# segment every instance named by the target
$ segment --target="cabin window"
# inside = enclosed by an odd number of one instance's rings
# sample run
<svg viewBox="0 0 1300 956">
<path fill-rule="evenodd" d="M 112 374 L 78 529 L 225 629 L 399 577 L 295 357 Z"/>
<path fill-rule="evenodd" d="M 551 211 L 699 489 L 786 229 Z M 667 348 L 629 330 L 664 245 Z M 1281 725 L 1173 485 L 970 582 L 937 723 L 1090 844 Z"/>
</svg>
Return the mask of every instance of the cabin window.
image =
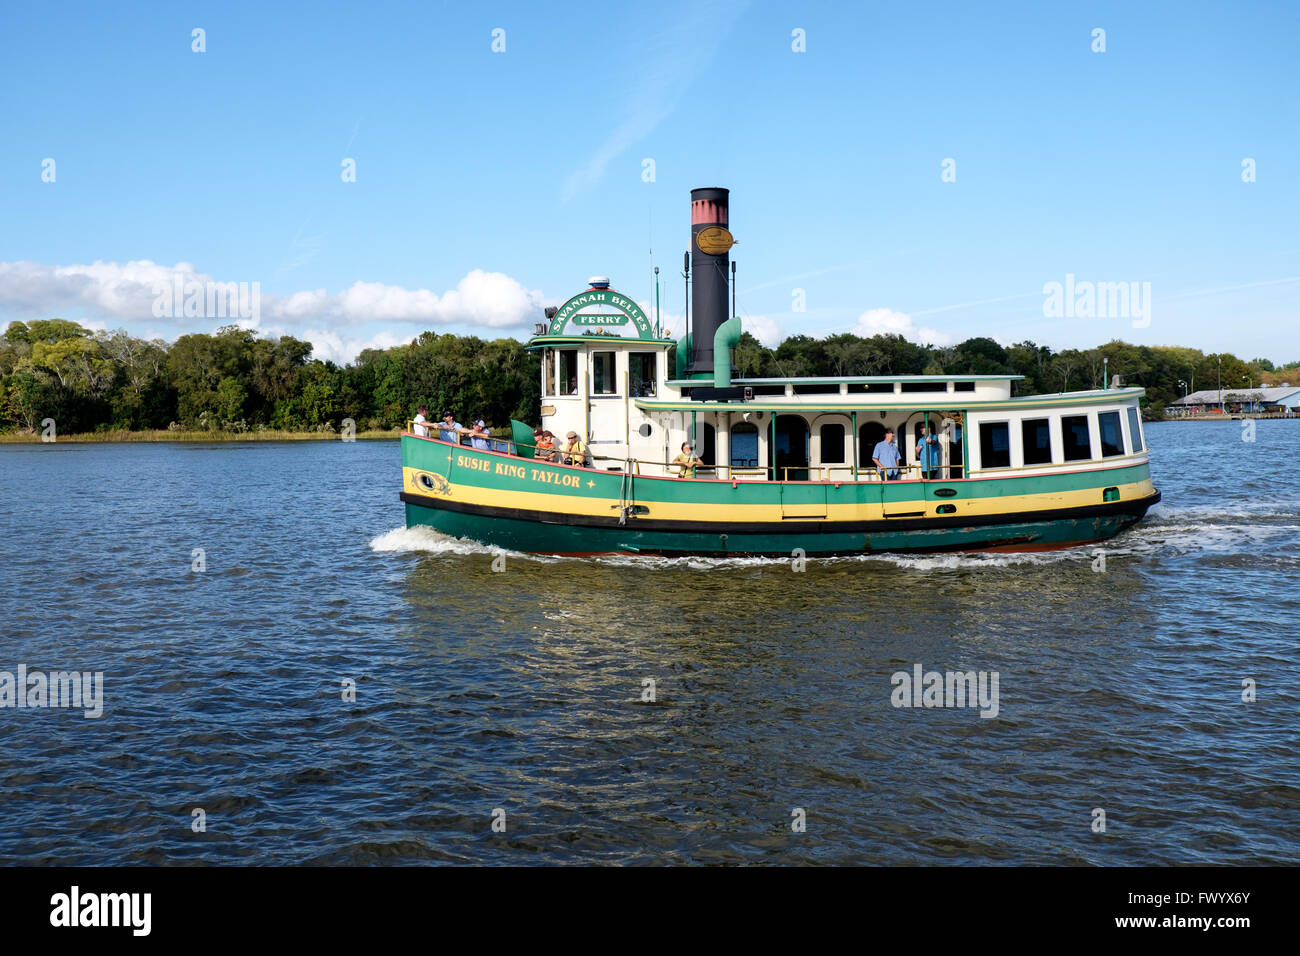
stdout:
<svg viewBox="0 0 1300 956">
<path fill-rule="evenodd" d="M 948 382 L 903 382 L 901 385 L 901 392 L 906 393 L 939 392 L 946 392 L 948 387 Z"/>
<path fill-rule="evenodd" d="M 1062 416 L 1062 427 L 1064 446 L 1064 461 L 1088 460 L 1093 457 L 1087 416 Z"/>
<path fill-rule="evenodd" d="M 894 393 L 894 387 L 893 383 L 885 382 L 887 383 L 850 383 L 847 390 L 851 394 L 890 394 Z"/>
<path fill-rule="evenodd" d="M 820 459 L 822 464 L 843 464 L 845 460 L 845 426 L 841 424 L 825 424 L 820 427 L 821 454 Z"/>
<path fill-rule="evenodd" d="M 1027 419 L 1022 421 L 1022 437 L 1024 464 L 1044 464 L 1051 463 L 1052 459 L 1050 428 L 1049 419 Z"/>
<path fill-rule="evenodd" d="M 556 395 L 556 351 L 547 347 L 543 352 L 543 396 L 552 396 Z"/>
<path fill-rule="evenodd" d="M 986 422 L 979 425 L 981 456 L 981 468 L 1010 467 L 1009 425 L 1005 422 Z"/>
<path fill-rule="evenodd" d="M 748 422 L 739 422 L 732 427 L 730 438 L 730 463 L 732 468 L 756 468 L 758 464 L 758 429 L 756 425 Z"/>
<path fill-rule="evenodd" d="M 828 394 L 839 394 L 841 386 L 837 383 L 818 383 L 816 384 L 810 384 L 794 385 L 793 390 L 794 394 L 799 395 Z"/>
<path fill-rule="evenodd" d="M 975 382 L 971 381 L 967 381 L 963 382 L 959 381 L 954 383 L 954 392 L 975 392 Z"/>
<path fill-rule="evenodd" d="M 1118 411 L 1100 412 L 1098 418 L 1102 457 L 1111 457 L 1123 455 L 1124 451 L 1121 429 L 1120 415 Z"/>
<path fill-rule="evenodd" d="M 578 395 L 578 353 L 576 349 L 559 350 L 559 394 L 566 395 Z"/>
<path fill-rule="evenodd" d="M 1127 410 L 1131 445 L 1133 454 L 1143 451 L 1143 440 L 1141 434 L 1138 412 L 1135 407 L 1129 407 Z"/>
<path fill-rule="evenodd" d="M 652 352 L 630 352 L 629 357 L 629 379 L 633 397 L 654 397 L 657 393 L 657 375 L 656 354 Z"/>
<path fill-rule="evenodd" d="M 593 352 L 592 356 L 593 378 L 592 394 L 601 395 L 611 395 L 617 392 L 615 377 L 615 352 Z"/>
</svg>

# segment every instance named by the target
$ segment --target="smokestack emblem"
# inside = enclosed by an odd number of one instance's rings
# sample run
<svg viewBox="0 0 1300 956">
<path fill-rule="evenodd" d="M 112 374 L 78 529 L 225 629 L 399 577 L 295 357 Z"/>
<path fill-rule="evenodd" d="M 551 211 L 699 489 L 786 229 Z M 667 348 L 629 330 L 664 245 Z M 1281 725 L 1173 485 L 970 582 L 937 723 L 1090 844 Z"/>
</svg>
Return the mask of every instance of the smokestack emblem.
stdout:
<svg viewBox="0 0 1300 956">
<path fill-rule="evenodd" d="M 721 255 L 727 253 L 734 244 L 735 240 L 731 233 L 724 226 L 710 226 L 699 231 L 695 237 L 697 246 L 701 252 L 710 255 Z"/>
</svg>

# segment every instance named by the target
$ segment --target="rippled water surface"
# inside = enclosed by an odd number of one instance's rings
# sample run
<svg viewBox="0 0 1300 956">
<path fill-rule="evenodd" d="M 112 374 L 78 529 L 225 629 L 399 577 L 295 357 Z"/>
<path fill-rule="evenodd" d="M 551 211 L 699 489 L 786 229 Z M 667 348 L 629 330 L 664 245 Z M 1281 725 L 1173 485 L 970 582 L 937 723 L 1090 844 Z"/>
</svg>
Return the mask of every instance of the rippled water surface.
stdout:
<svg viewBox="0 0 1300 956">
<path fill-rule="evenodd" d="M 404 525 L 396 442 L 0 446 L 0 669 L 103 671 L 104 716 L 87 720 L 79 710 L 0 709 L 0 861 L 12 863 L 737 863 L 1300 863 L 1300 551 L 1300 421 L 1262 421 L 1251 445 L 1236 422 L 1147 425 L 1162 502 L 1140 526 L 1106 545 L 1106 572 L 1094 572 L 1091 549 L 1036 555 L 884 557 L 810 561 L 802 574 L 779 560 L 557 559 L 508 554 L 498 574 L 490 550 Z M 891 707 L 892 673 L 924 668 L 999 672 L 999 712 Z M 1094 807 L 1106 811 L 1106 833 L 1092 832 Z M 1244 679 L 1256 681 L 1258 700 L 1242 702 Z M 492 831 L 493 808 L 505 810 L 505 833 Z M 806 832 L 791 831 L 796 807 L 806 813 Z M 193 810 L 206 813 L 206 832 L 192 832 Z M 193 550 L 202 548 L 207 570 L 192 572 Z M 343 700 L 344 680 L 356 681 L 356 701 Z"/>
</svg>

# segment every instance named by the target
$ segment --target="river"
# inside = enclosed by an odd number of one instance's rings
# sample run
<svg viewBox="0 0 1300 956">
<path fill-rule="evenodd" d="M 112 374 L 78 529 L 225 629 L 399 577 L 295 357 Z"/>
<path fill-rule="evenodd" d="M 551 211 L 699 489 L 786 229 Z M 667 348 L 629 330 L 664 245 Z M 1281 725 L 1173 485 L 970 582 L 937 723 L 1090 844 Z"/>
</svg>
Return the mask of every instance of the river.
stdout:
<svg viewBox="0 0 1300 956">
<path fill-rule="evenodd" d="M 0 670 L 102 672 L 102 716 L 85 717 L 85 708 L 0 708 L 0 862 L 29 864 L 192 863 L 794 863 L 1271 864 L 1300 862 L 1300 551 L 1300 422 L 1260 421 L 1252 443 L 1237 422 L 1148 424 L 1154 478 L 1165 499 L 1134 529 L 1097 549 L 1026 555 L 885 556 L 792 562 L 760 559 L 544 558 L 504 554 L 404 525 L 396 442 L 0 445 Z M 973 707 L 895 707 L 893 674 L 923 670 L 997 673 L 996 717 Z"/>
</svg>

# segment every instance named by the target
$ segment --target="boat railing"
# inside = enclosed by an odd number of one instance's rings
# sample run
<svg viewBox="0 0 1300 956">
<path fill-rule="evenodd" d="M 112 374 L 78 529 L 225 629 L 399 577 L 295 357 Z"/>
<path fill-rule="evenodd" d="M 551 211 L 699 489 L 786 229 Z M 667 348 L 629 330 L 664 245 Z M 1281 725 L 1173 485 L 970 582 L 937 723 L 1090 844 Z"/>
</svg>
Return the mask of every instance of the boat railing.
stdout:
<svg viewBox="0 0 1300 956">
<path fill-rule="evenodd" d="M 760 466 L 711 465 L 702 463 L 694 466 L 696 476 L 711 477 L 721 480 L 778 480 L 782 482 L 804 481 L 853 483 L 882 481 L 884 470 L 898 472 L 898 477 L 887 480 L 898 481 L 923 480 L 921 464 L 899 464 L 889 469 L 881 469 L 874 465 L 856 466 L 847 464 Z M 593 463 L 602 462 L 617 465 L 603 470 L 643 476 L 642 466 L 655 469 L 658 473 L 650 476 L 678 476 L 682 468 L 681 462 L 639 458 L 628 458 L 591 454 Z M 486 439 L 492 451 L 530 459 L 533 446 L 517 446 L 512 441 L 487 435 Z M 406 429 L 412 435 L 441 441 L 440 424 L 432 421 L 418 423 L 408 419 Z M 949 478 L 954 470 L 960 470 L 960 465 L 942 465 L 927 470 L 941 472 L 940 481 Z M 471 447 L 468 434 L 460 434 L 457 445 Z M 554 453 L 559 459 L 557 463 L 566 463 L 563 448 L 557 446 Z M 426 429 L 427 434 L 421 434 L 418 428 Z"/>
<path fill-rule="evenodd" d="M 721 480 L 774 480 L 768 477 L 775 474 L 781 482 L 805 481 L 854 483 L 882 481 L 885 470 L 897 472 L 898 476 L 887 481 L 947 480 L 953 472 L 962 466 L 938 466 L 924 470 L 920 464 L 900 464 L 889 469 L 879 469 L 875 465 L 865 466 L 837 465 L 759 467 L 699 464 L 694 466 L 697 473 L 706 473 Z M 617 472 L 627 472 L 635 476 L 643 476 L 642 466 L 663 469 L 670 475 L 681 471 L 681 462 L 593 455 L 593 461 L 618 464 L 606 470 Z M 939 477 L 925 478 L 922 471 L 940 472 Z"/>
<path fill-rule="evenodd" d="M 495 437 L 489 432 L 479 436 L 474 436 L 469 431 L 458 434 L 458 440 L 454 443 L 464 447 L 477 447 L 472 444 L 472 439 L 476 437 L 488 443 L 489 449 L 478 449 L 513 455 L 518 455 L 515 444 L 511 439 Z M 406 420 L 405 431 L 413 436 L 442 441 L 441 432 L 443 428 L 440 422 L 432 420 L 417 423 L 413 420 Z"/>
</svg>

